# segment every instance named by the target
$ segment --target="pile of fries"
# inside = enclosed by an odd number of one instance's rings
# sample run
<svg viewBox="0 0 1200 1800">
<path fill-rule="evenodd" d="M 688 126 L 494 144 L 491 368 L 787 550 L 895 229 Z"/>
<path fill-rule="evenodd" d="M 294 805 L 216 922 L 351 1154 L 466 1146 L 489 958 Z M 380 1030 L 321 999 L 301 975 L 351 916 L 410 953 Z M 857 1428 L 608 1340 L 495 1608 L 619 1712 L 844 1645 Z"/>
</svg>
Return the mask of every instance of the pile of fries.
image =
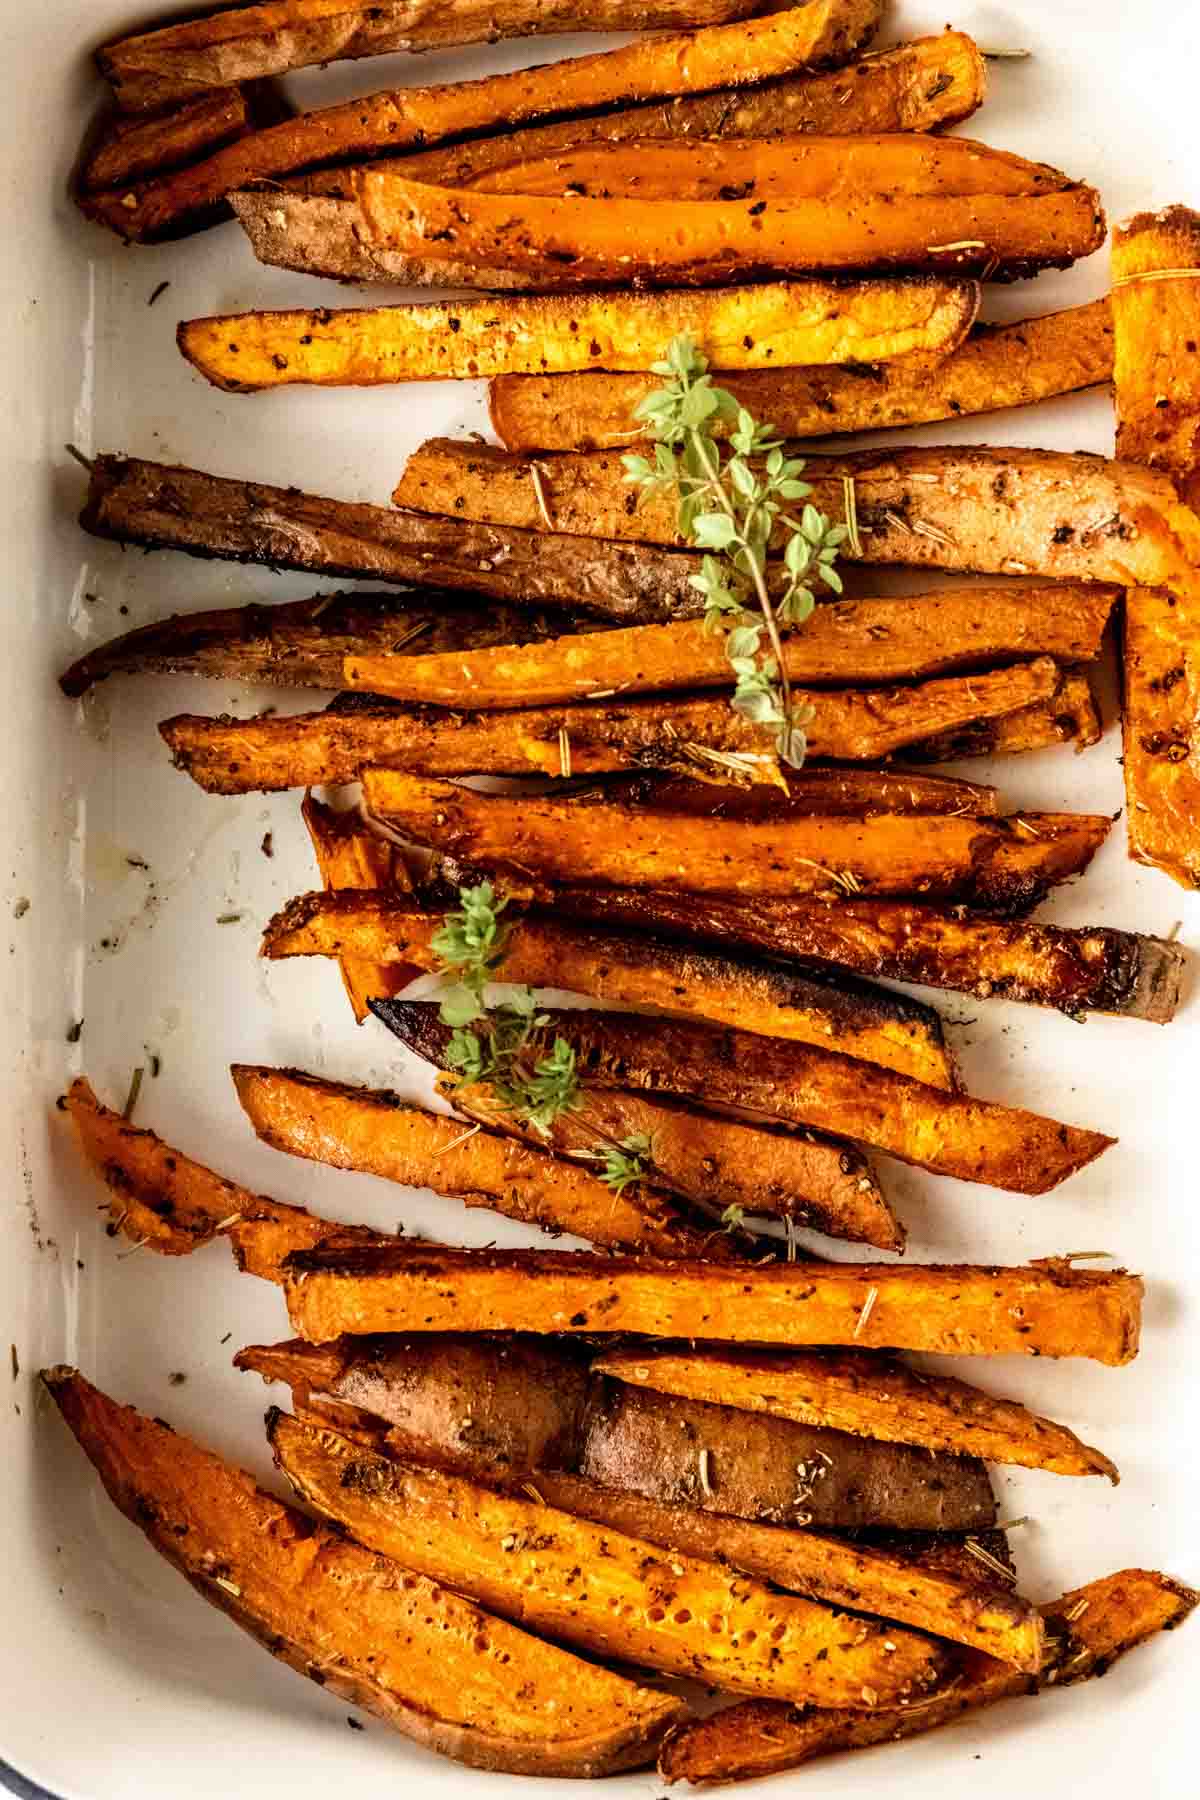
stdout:
<svg viewBox="0 0 1200 1800">
<path fill-rule="evenodd" d="M 278 1286 L 294 1338 L 240 1349 L 235 1364 L 292 1392 L 266 1419 L 274 1460 L 307 1511 L 60 1367 L 43 1377 L 114 1501 L 195 1585 L 286 1662 L 420 1742 L 480 1768 L 592 1777 L 655 1762 L 664 1780 L 713 1785 L 933 1729 L 968 1709 L 1084 1678 L 1189 1613 L 1198 1596 L 1161 1573 L 1126 1569 L 1037 1607 L 1019 1593 L 986 1462 L 1117 1481 L 1114 1463 L 1062 1425 L 905 1355 L 1085 1357 L 1119 1367 L 1138 1353 L 1142 1279 L 1062 1257 L 1018 1267 L 842 1262 L 797 1252 L 795 1227 L 890 1254 L 906 1242 L 874 1157 L 1028 1196 L 1047 1193 L 1107 1151 L 1108 1135 L 966 1094 L 937 1011 L 879 979 L 1166 1025 L 1180 1001 L 1181 947 L 1110 925 L 1066 928 L 1030 916 L 1059 884 L 1082 876 L 1114 827 L 1108 816 L 1005 808 L 999 790 L 928 766 L 1101 739 L 1089 672 L 1120 619 L 1129 855 L 1200 886 L 1200 214 L 1141 214 L 1114 233 L 1110 297 L 999 328 L 976 322 L 986 284 L 1068 265 L 1105 242 L 1100 197 L 1083 181 L 938 129 L 965 121 L 985 100 L 985 58 L 959 31 L 867 54 L 884 0 L 814 0 L 760 17 L 758 0 L 571 0 L 506 9 L 504 34 L 658 27 L 622 49 L 450 86 L 409 87 L 294 116 L 269 83 L 306 65 L 495 38 L 494 7 L 279 0 L 142 32 L 99 53 L 116 102 L 80 161 L 76 197 L 87 216 L 141 246 L 236 218 L 259 261 L 307 274 L 478 291 L 418 304 L 231 314 L 180 323 L 181 355 L 224 391 L 487 378 L 497 443 L 433 439 L 412 454 L 386 507 L 106 454 L 92 463 L 83 527 L 117 542 L 374 583 L 374 590 L 165 618 L 90 651 L 61 678 L 73 698 L 113 675 L 183 673 L 333 692 L 321 711 L 168 718 L 159 728 L 178 768 L 214 795 L 298 788 L 320 880 L 266 923 L 262 955 L 336 959 L 357 1020 L 383 1026 L 433 1069 L 447 1110 L 293 1070 L 237 1064 L 230 1073 L 252 1130 L 281 1152 L 479 1205 L 591 1249 L 462 1250 L 339 1224 L 241 1188 L 101 1103 L 82 1077 L 61 1103 L 110 1198 L 110 1232 L 171 1257 L 227 1237 L 240 1269 Z M 697 555 L 671 494 L 633 492 L 623 457 L 650 437 L 655 367 L 686 332 L 742 408 L 791 441 L 957 419 L 1113 383 L 1119 457 L 994 448 L 875 448 L 806 458 L 812 506 L 841 529 L 850 588 L 782 637 L 782 670 L 809 717 L 807 766 L 784 768 L 758 721 L 729 705 L 730 661 L 705 622 Z M 485 1069 L 467 1074 L 452 1018 L 408 986 L 446 968 L 443 930 L 466 892 L 506 913 L 498 980 L 587 996 L 597 1009 L 539 1012 L 529 1030 L 569 1047 L 587 1102 L 534 1117 Z M 871 590 L 881 563 L 959 578 L 901 598 Z M 767 585 L 783 577 L 783 526 L 766 544 Z M 723 1697 L 705 1717 L 676 1677 Z M 361 783 L 335 810 L 310 791 Z"/>
</svg>

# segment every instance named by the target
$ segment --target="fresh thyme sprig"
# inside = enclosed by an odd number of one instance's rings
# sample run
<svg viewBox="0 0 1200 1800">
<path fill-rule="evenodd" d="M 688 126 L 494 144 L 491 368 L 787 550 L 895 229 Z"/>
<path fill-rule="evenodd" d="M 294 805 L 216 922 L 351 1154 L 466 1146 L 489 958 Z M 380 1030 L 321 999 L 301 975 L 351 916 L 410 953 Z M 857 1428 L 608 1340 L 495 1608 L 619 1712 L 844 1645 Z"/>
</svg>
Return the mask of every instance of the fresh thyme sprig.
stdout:
<svg viewBox="0 0 1200 1800">
<path fill-rule="evenodd" d="M 678 494 L 678 533 L 706 552 L 692 584 L 705 598 L 708 629 L 726 632 L 726 650 L 736 681 L 732 707 L 753 723 L 773 729 L 777 753 L 792 767 L 802 767 L 813 709 L 793 701 L 780 628 L 800 626 L 813 611 L 817 582 L 840 594 L 842 585 L 835 563 L 848 528 L 834 524 L 812 504 L 804 504 L 798 516 L 787 509 L 811 495 L 811 486 L 800 479 L 805 461 L 787 456 L 771 425 L 759 423 L 728 391 L 713 386 L 706 357 L 687 333 L 679 335 L 651 370 L 665 378 L 664 385 L 644 398 L 635 414 L 648 424 L 655 439 L 654 461 L 632 452 L 623 457 L 627 481 L 647 492 L 673 486 Z M 790 529 L 783 553 L 784 585 L 774 598 L 768 581 L 767 550 L 778 522 Z M 733 421 L 725 460 L 710 427 L 719 418 Z"/>
</svg>

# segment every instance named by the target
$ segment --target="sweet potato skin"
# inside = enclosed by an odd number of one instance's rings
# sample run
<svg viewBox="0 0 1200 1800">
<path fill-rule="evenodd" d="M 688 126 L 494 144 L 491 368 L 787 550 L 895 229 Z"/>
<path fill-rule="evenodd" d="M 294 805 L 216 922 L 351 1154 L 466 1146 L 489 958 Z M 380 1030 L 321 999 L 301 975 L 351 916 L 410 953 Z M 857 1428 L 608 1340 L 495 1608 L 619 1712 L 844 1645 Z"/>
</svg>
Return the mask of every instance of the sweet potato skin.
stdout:
<svg viewBox="0 0 1200 1800">
<path fill-rule="evenodd" d="M 268 1417 L 268 1434 L 279 1466 L 309 1502 L 352 1533 L 358 1541 L 456 1592 L 466 1592 L 504 1617 L 588 1649 L 683 1675 L 700 1676 L 737 1691 L 834 1702 L 854 1708 L 905 1700 L 933 1686 L 947 1659 L 934 1645 L 903 1632 L 891 1633 L 881 1624 L 849 1620 L 801 1597 L 783 1596 L 699 1558 L 678 1557 L 672 1565 L 647 1544 L 516 1495 L 498 1493 L 459 1476 L 364 1451 L 328 1428 L 310 1428 L 274 1410 Z M 714 1615 L 726 1622 L 720 1635 L 709 1628 Z"/>
<path fill-rule="evenodd" d="M 639 293 L 522 296 L 366 309 L 267 311 L 184 320 L 176 330 L 180 353 L 209 381 L 225 391 L 245 393 L 291 385 L 362 386 L 519 373 L 652 367 L 672 334 L 689 329 L 717 361 L 733 367 L 767 367 L 777 360 L 822 364 L 878 359 L 955 347 L 968 330 L 978 306 L 978 287 L 973 283 L 932 281 L 901 284 L 865 281 L 849 286 L 811 280 L 673 296 Z"/>
<path fill-rule="evenodd" d="M 576 991 L 615 1004 L 636 1005 L 733 1024 L 768 1037 L 838 1045 L 849 1053 L 947 1089 L 955 1086 L 955 1075 L 938 1016 L 931 1009 L 867 985 L 814 981 L 804 973 L 629 936 L 560 924 L 540 915 L 513 919 L 503 963 L 503 978 L 533 987 Z M 350 958 L 374 966 L 436 971 L 442 964 L 432 944 L 444 915 L 388 898 L 350 891 L 338 894 L 300 896 L 266 925 L 261 953 L 269 958 L 316 954 Z"/>
<path fill-rule="evenodd" d="M 962 345 L 945 357 L 917 356 L 890 363 L 835 370 L 816 367 L 777 367 L 768 372 L 733 372 L 719 382 L 757 417 L 769 417 L 784 437 L 801 438 L 913 425 L 1027 405 L 1110 381 L 1113 367 L 1113 329 L 1110 301 L 1106 299 L 1003 326 L 976 324 Z M 489 406 L 492 425 L 502 443 L 512 451 L 582 451 L 626 448 L 648 429 L 633 413 L 654 385 L 654 377 L 593 372 L 560 376 L 499 376 L 490 383 Z M 728 421 L 716 420 L 713 435 L 728 435 Z"/>
<path fill-rule="evenodd" d="M 1119 1478 L 1112 1461 L 1080 1441 L 1075 1434 L 1016 1403 L 999 1400 L 951 1377 L 915 1371 L 900 1363 L 865 1352 L 770 1352 L 709 1349 L 689 1352 L 644 1348 L 603 1352 L 592 1365 L 599 1372 L 636 1387 L 747 1410 L 889 1442 L 909 1443 L 930 1450 L 1049 1470 L 1066 1476 L 1106 1475 L 1115 1485 Z"/>
<path fill-rule="evenodd" d="M 347 1333 L 476 1331 L 631 1332 L 651 1337 L 708 1338 L 765 1345 L 842 1344 L 958 1354 L 1084 1355 L 1115 1366 L 1137 1354 L 1142 1282 L 1126 1273 L 1083 1272 L 1059 1262 L 1013 1269 L 841 1264 L 770 1264 L 749 1269 L 559 1252 L 491 1252 L 391 1243 L 375 1250 L 316 1249 L 297 1252 L 289 1261 L 288 1307 L 294 1330 L 309 1342 L 323 1343 Z"/>
<path fill-rule="evenodd" d="M 242 138 L 252 129 L 249 107 L 241 89 L 233 85 L 191 99 L 165 114 L 144 119 L 115 117 L 85 158 L 76 180 L 83 191 L 101 190 L 187 164 L 215 148 Z"/>
<path fill-rule="evenodd" d="M 201 1593 L 282 1661 L 426 1746 L 475 1766 L 529 1774 L 600 1775 L 643 1762 L 664 1728 L 685 1714 L 681 1704 L 530 1638 L 466 1601 L 343 1539 L 255 1487 L 252 1478 L 160 1424 L 116 1404 L 71 1369 L 46 1370 L 42 1378 L 118 1509 L 140 1527 L 154 1547 Z"/>
<path fill-rule="evenodd" d="M 995 816 L 1001 811 L 998 789 L 956 777 L 924 774 L 906 768 L 810 767 L 787 774 L 787 793 L 773 785 L 735 786 L 687 777 L 648 773 L 585 786 L 573 794 L 577 802 L 590 800 L 643 807 L 658 813 L 678 813 L 689 816 L 768 820 L 811 815 L 869 816 L 874 813 Z"/>
</svg>

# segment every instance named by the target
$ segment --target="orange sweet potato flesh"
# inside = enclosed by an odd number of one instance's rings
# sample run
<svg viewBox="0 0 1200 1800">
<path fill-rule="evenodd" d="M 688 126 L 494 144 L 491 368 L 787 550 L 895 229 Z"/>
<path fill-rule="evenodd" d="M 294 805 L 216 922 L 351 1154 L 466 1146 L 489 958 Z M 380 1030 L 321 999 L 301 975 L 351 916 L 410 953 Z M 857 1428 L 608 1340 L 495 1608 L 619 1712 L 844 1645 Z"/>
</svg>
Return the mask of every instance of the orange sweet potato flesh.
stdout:
<svg viewBox="0 0 1200 1800">
<path fill-rule="evenodd" d="M 862 983 L 823 983 L 806 977 L 803 971 L 570 924 L 539 915 L 511 921 L 500 977 L 529 986 L 578 992 L 615 1005 L 635 1006 L 728 1024 L 768 1037 L 837 1046 L 847 1053 L 949 1090 L 956 1082 L 939 1017 L 932 1010 Z M 271 959 L 311 955 L 333 956 L 374 967 L 437 971 L 442 965 L 433 941 L 445 921 L 443 915 L 390 897 L 352 891 L 298 897 L 266 925 L 261 953 Z M 373 997 L 386 997 L 393 988 L 380 988 Z"/>
<path fill-rule="evenodd" d="M 733 711 L 724 697 L 675 698 L 461 713 L 377 699 L 369 693 L 319 713 L 216 718 L 178 714 L 158 727 L 177 765 L 208 792 L 231 794 L 354 781 L 366 768 L 406 770 L 416 775 L 509 774 L 571 775 L 650 767 L 731 769 L 755 779 L 775 780 L 777 767 L 772 734 Z M 1021 665 L 889 688 L 791 689 L 795 702 L 815 707 L 806 735 L 810 755 L 829 760 L 874 761 L 915 744 L 1054 699 L 1062 682 L 1057 663 L 1041 657 Z"/>
<path fill-rule="evenodd" d="M 161 1424 L 113 1401 L 71 1369 L 46 1370 L 42 1378 L 117 1508 L 141 1528 L 155 1549 L 203 1595 L 282 1661 L 416 1741 L 473 1766 L 525 1774 L 601 1775 L 644 1763 L 665 1728 L 685 1715 L 682 1704 L 530 1637 L 431 1581 L 339 1536 L 256 1486 L 252 1477 Z"/>
<path fill-rule="evenodd" d="M 862 819 L 818 816 L 767 821 L 681 818 L 667 836 L 660 820 L 633 807 L 598 802 L 576 807 L 569 799 L 488 794 L 371 767 L 363 775 L 369 810 L 426 845 L 487 868 L 514 869 L 552 883 L 579 883 L 622 888 L 670 888 L 689 893 L 718 893 L 766 900 L 785 897 L 918 896 L 1010 909 L 1043 895 L 1048 885 L 1082 871 L 1108 835 L 1112 821 L 1103 815 L 1032 814 L 1003 819 L 943 816 L 923 820 L 918 832 L 908 814 L 876 814 Z"/>
<path fill-rule="evenodd" d="M 238 87 L 227 87 L 190 100 L 166 113 L 146 118 L 115 118 L 88 152 L 78 174 L 78 184 L 84 191 L 100 190 L 159 173 L 193 161 L 217 147 L 245 136 L 252 127 L 246 97 Z"/>
<path fill-rule="evenodd" d="M 933 1643 L 873 1621 L 852 1620 L 804 1597 L 776 1594 L 753 1580 L 681 1552 L 673 1563 L 646 1542 L 514 1494 L 498 1493 L 466 1477 L 369 1452 L 329 1428 L 313 1428 L 276 1410 L 268 1415 L 268 1433 L 278 1465 L 309 1504 L 371 1549 L 525 1627 L 591 1652 L 714 1683 L 731 1691 L 855 1708 L 903 1703 L 934 1687 L 947 1659 Z"/>
<path fill-rule="evenodd" d="M 805 68 L 846 60 L 873 31 L 880 17 L 880 0 L 812 0 L 811 4 L 760 19 L 638 41 L 624 48 L 469 82 L 391 90 L 305 114 L 269 128 L 176 173 L 87 197 L 85 212 L 129 241 L 146 242 L 200 228 L 226 216 L 226 195 L 255 181 L 277 180 L 324 163 L 388 155 L 567 112 L 581 112 L 774 79 Z"/>
<path fill-rule="evenodd" d="M 123 107 L 133 109 L 160 106 L 228 82 L 261 79 L 309 66 L 404 51 L 418 51 L 545 34 L 702 26 L 743 18 L 760 9 L 761 0 L 529 0 L 507 5 L 499 18 L 490 0 L 446 0 L 432 5 L 423 0 L 388 0 L 367 6 L 352 0 L 268 0 L 263 4 L 236 7 L 121 39 L 98 50 L 97 61 Z"/>
<path fill-rule="evenodd" d="M 1098 656 L 1104 628 L 1119 591 L 1111 586 L 1043 585 L 1006 588 L 978 586 L 894 599 L 855 598 L 818 606 L 800 631 L 784 637 L 784 663 L 791 681 L 866 684 L 924 678 L 958 669 L 1042 655 L 1073 662 Z M 429 655 L 376 651 L 346 656 L 346 684 L 411 702 L 486 708 L 559 704 L 593 697 L 729 686 L 733 679 L 723 641 L 697 620 L 508 646 Z"/>
<path fill-rule="evenodd" d="M 566 1231 L 597 1245 L 661 1256 L 679 1255 L 724 1260 L 736 1257 L 741 1242 L 716 1229 L 690 1224 L 668 1197 L 636 1182 L 617 1193 L 583 1165 L 559 1160 L 545 1151 L 490 1130 L 465 1128 L 461 1122 L 415 1108 L 393 1093 L 335 1083 L 299 1071 L 238 1064 L 230 1070 L 240 1103 L 259 1137 L 275 1149 L 333 1167 L 371 1174 L 411 1188 L 428 1187 L 556 1234 Z"/>
<path fill-rule="evenodd" d="M 389 841 L 363 830 L 357 813 L 338 813 L 306 792 L 301 809 L 325 889 L 331 891 L 346 889 L 411 892 L 411 882 L 399 853 Z M 343 982 L 352 1009 L 360 1025 L 368 1015 L 370 998 L 399 993 L 416 976 L 417 970 L 392 961 L 385 963 L 345 954 L 338 958 Z"/>
<path fill-rule="evenodd" d="M 769 1352 L 726 1349 L 643 1349 L 603 1352 L 592 1367 L 625 1383 L 695 1399 L 762 1412 L 886 1441 L 918 1444 L 932 1451 L 946 1451 L 1073 1476 L 1105 1475 L 1115 1484 L 1119 1478 L 1114 1463 L 1066 1429 L 1016 1403 L 997 1399 L 953 1377 L 926 1373 L 867 1352 Z"/>
<path fill-rule="evenodd" d="M 1196 301 L 1200 286 L 1200 215 L 1180 206 L 1158 214 L 1139 214 L 1115 232 L 1112 255 L 1116 344 L 1115 392 L 1118 451 L 1174 480 L 1184 500 L 1200 504 L 1200 359 Z M 1196 771 L 1200 734 L 1200 578 L 1194 570 L 1181 572 L 1167 587 L 1132 586 L 1126 598 L 1124 633 L 1124 765 L 1129 853 L 1133 859 L 1162 869 L 1184 887 L 1200 887 L 1200 783 Z"/>
<path fill-rule="evenodd" d="M 293 1329 L 308 1342 L 323 1343 L 346 1334 L 522 1331 L 536 1333 L 627 1332 L 648 1336 L 790 1346 L 851 1344 L 963 1355 L 1027 1354 L 1088 1356 L 1107 1365 L 1123 1365 L 1137 1352 L 1142 1283 L 1126 1273 L 1081 1272 L 1061 1262 L 1019 1268 L 780 1263 L 739 1268 L 567 1252 L 461 1250 L 427 1244 L 396 1244 L 356 1250 L 334 1246 L 297 1252 L 290 1258 L 286 1296 Z"/>
<path fill-rule="evenodd" d="M 952 762 L 967 757 L 1013 755 L 1072 743 L 1077 753 L 1101 740 L 1102 724 L 1087 672 L 1077 666 L 1063 670 L 1059 690 L 1050 701 L 1042 701 L 999 718 L 976 722 L 909 747 L 904 754 L 910 762 L 922 764 Z"/>
<path fill-rule="evenodd" d="M 1197 1604 L 1195 1592 L 1157 1572 L 1129 1569 L 1086 1585 L 1041 1608 L 1054 1650 L 1039 1680 L 971 1652 L 964 1655 L 956 1678 L 941 1695 L 910 1709 L 897 1709 L 888 1716 L 830 1712 L 748 1702 L 673 1731 L 660 1754 L 659 1773 L 667 1783 L 683 1780 L 697 1786 L 713 1786 L 780 1772 L 832 1752 L 860 1748 L 910 1737 L 952 1722 L 963 1713 L 1020 1695 L 1104 1674 L 1117 1658 L 1159 1632 L 1180 1626 Z"/>
<path fill-rule="evenodd" d="M 962 346 L 945 357 L 917 355 L 886 364 L 847 368 L 793 367 L 723 374 L 718 383 L 757 417 L 769 419 L 783 437 L 804 438 L 927 423 L 1025 405 L 1110 381 L 1113 367 L 1113 324 L 1108 298 L 1008 325 L 976 325 Z M 503 445 L 514 451 L 563 451 L 626 448 L 648 432 L 645 422 L 634 417 L 637 406 L 655 388 L 654 376 L 587 372 L 560 376 L 503 376 L 493 379 L 489 393 L 490 420 Z M 710 421 L 716 436 L 728 435 L 729 420 Z"/>
</svg>

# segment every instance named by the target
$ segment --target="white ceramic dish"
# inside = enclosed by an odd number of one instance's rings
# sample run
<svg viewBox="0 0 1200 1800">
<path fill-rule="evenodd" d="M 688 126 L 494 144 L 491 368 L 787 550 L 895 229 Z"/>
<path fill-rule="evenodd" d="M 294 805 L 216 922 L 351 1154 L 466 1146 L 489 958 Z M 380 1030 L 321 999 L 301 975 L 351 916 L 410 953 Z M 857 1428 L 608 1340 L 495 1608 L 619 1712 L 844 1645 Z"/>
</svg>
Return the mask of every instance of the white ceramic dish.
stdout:
<svg viewBox="0 0 1200 1800">
<path fill-rule="evenodd" d="M 147 1047 L 161 1057 L 161 1076 L 144 1087 L 138 1117 L 230 1174 L 333 1215 L 475 1242 L 521 1240 L 503 1220 L 278 1157 L 250 1136 L 223 1071 L 232 1058 L 292 1062 L 350 1078 L 414 1084 L 382 1029 L 354 1030 L 331 965 L 254 962 L 258 926 L 279 903 L 314 880 L 293 797 L 210 800 L 170 769 L 154 724 L 176 710 L 254 710 L 263 695 L 180 680 L 112 681 L 83 709 L 61 700 L 53 678 L 82 645 L 171 610 L 313 591 L 311 581 L 102 546 L 74 526 L 84 480 L 62 445 L 115 449 L 382 503 L 409 449 L 427 434 L 482 426 L 481 392 L 457 386 L 240 398 L 219 395 L 190 373 L 173 348 L 175 318 L 253 304 L 354 298 L 256 265 L 232 225 L 167 249 L 126 250 L 74 214 L 65 187 L 82 124 L 101 96 L 84 51 L 145 15 L 116 0 L 69 0 L 41 8 L 0 0 L 5 53 L 3 331 L 7 652 L 0 663 L 0 921 L 0 1167 L 8 1232 L 0 1283 L 14 1372 L 0 1417 L 5 1617 L 0 1663 L 0 1786 L 75 1800 L 139 1800 L 166 1787 L 180 1800 L 238 1793 L 264 1800 L 323 1800 L 331 1789 L 506 1800 L 522 1782 L 477 1774 L 413 1749 L 374 1722 L 352 1735 L 344 1707 L 276 1665 L 194 1596 L 112 1509 L 32 1382 L 38 1365 L 68 1358 L 108 1388 L 262 1470 L 262 1388 L 229 1369 L 232 1348 L 285 1330 L 276 1293 L 237 1276 L 218 1250 L 178 1263 L 122 1252 L 101 1233 L 98 1198 L 52 1105 L 70 1073 L 85 1067 L 105 1098 L 118 1101 Z M 1057 1251 L 1109 1249 L 1150 1277 L 1143 1354 L 1127 1371 L 1010 1361 L 972 1374 L 1074 1425 L 1119 1460 L 1121 1488 L 998 1472 L 1002 1512 L 1034 1520 L 1014 1538 L 1027 1588 L 1038 1596 L 1132 1562 L 1200 1578 L 1196 1531 L 1200 1228 L 1191 1137 L 1200 1064 L 1200 1013 L 1194 1000 L 1170 1029 L 950 1000 L 955 1038 L 976 1091 L 1120 1131 L 1120 1146 L 1053 1196 L 1030 1201 L 888 1169 L 919 1259 L 1020 1259 Z M 1051 161 L 1100 184 L 1111 213 L 1198 197 L 1195 80 L 1200 33 L 1193 0 L 1017 0 L 999 6 L 963 0 L 953 19 L 990 47 L 1033 49 L 1032 61 L 993 63 L 993 97 L 970 129 L 987 141 Z M 814 1766 L 769 1790 L 839 1800 L 876 1778 L 925 1800 L 1084 1788 L 1099 1798 L 1185 1793 L 1200 1632 L 1195 1625 L 1070 1696 L 1012 1705 L 910 1745 Z M 1200 937 L 1200 902 L 1125 861 L 1119 827 L 1085 882 L 1059 896 L 1054 916 Z M 1122 798 L 1113 730 L 1096 750 L 1015 759 L 994 772 L 1013 803 L 1117 810 Z M 293 85 L 314 100 L 544 59 L 574 47 L 560 42 L 310 70 Z M 922 435 L 1112 451 L 1108 398 L 1095 396 Z M 988 296 L 995 317 L 1103 291 L 1104 254 L 1070 273 Z M 889 39 L 945 23 L 940 3 L 903 0 L 888 25 Z M 650 1797 L 662 1785 L 649 1773 L 622 1778 L 625 1791 Z"/>
</svg>

